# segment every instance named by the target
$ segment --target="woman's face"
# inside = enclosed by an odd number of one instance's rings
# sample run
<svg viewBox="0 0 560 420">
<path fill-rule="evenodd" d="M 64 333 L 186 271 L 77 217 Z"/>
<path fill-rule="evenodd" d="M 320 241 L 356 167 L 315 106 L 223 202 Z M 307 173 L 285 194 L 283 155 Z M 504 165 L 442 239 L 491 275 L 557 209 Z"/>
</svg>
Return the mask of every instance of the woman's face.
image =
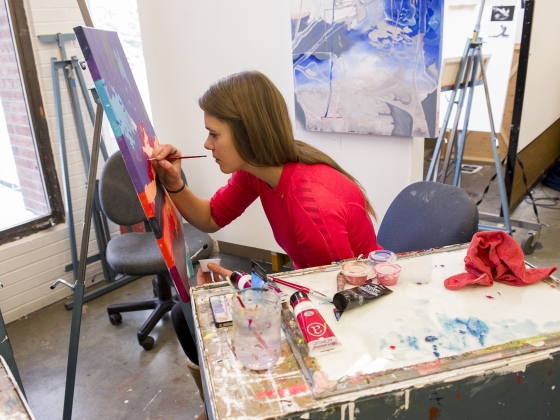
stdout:
<svg viewBox="0 0 560 420">
<path fill-rule="evenodd" d="M 220 167 L 221 171 L 226 174 L 230 174 L 239 169 L 243 169 L 246 164 L 241 158 L 237 152 L 234 145 L 232 135 L 228 125 L 212 115 L 204 112 L 204 118 L 205 126 L 209 133 L 204 145 L 207 150 L 211 151 L 213 156 Z"/>
</svg>

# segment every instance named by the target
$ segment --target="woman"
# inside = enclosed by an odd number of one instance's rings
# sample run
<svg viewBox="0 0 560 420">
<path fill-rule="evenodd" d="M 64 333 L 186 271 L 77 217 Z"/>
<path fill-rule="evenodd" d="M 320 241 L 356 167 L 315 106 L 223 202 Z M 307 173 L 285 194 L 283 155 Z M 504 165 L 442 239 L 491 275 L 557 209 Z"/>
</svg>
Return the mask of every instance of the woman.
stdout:
<svg viewBox="0 0 560 420">
<path fill-rule="evenodd" d="M 327 155 L 306 143 L 295 140 L 286 104 L 280 92 L 265 75 L 257 71 L 246 71 L 231 75 L 214 83 L 199 100 L 199 105 L 204 112 L 205 126 L 209 133 L 204 145 L 212 154 L 223 173 L 232 174 L 226 186 L 219 189 L 210 200 L 199 198 L 188 189 L 180 177 L 181 160 L 167 161 L 165 157 L 182 155 L 177 148 L 166 143 L 153 149 L 154 166 L 160 179 L 179 211 L 188 222 L 204 232 L 215 232 L 237 218 L 259 196 L 277 242 L 291 258 L 296 269 L 328 264 L 336 260 L 355 257 L 381 248 L 377 243 L 371 216 L 375 218 L 375 213 L 360 183 Z M 182 344 L 190 360 L 197 363 L 196 347 L 189 334 L 181 334 L 180 329 L 187 326 L 180 309 L 174 308 L 172 318 Z"/>
</svg>

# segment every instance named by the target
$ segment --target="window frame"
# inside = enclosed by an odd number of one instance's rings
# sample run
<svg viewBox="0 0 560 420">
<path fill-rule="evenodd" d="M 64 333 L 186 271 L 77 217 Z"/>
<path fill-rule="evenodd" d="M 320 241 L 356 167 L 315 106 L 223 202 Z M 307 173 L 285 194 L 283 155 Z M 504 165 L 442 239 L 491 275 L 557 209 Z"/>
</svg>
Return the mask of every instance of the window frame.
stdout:
<svg viewBox="0 0 560 420">
<path fill-rule="evenodd" d="M 49 129 L 44 109 L 39 81 L 25 9 L 22 0 L 4 0 L 6 5 L 9 24 L 14 42 L 23 89 L 24 96 L 26 100 L 30 123 L 34 138 L 37 155 L 41 169 L 48 202 L 50 207 L 50 214 L 41 217 L 18 225 L 0 232 L 0 245 L 17 240 L 65 221 L 65 216 L 63 200 L 54 160 L 49 133 Z"/>
</svg>

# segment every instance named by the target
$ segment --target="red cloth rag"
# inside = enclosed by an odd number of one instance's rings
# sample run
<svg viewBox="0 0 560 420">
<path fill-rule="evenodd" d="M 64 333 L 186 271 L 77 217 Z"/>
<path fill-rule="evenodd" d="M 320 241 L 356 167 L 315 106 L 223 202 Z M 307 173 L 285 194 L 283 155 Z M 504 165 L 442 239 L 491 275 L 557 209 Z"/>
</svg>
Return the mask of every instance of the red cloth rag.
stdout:
<svg viewBox="0 0 560 420">
<path fill-rule="evenodd" d="M 486 231 L 479 232 L 474 235 L 464 260 L 467 273 L 458 274 L 447 278 L 444 282 L 445 287 L 452 290 L 458 289 L 468 285 L 492 286 L 494 280 L 513 286 L 522 286 L 534 283 L 548 277 L 556 270 L 557 266 L 546 268 L 526 268 L 523 251 L 514 239 L 504 231 Z"/>
</svg>

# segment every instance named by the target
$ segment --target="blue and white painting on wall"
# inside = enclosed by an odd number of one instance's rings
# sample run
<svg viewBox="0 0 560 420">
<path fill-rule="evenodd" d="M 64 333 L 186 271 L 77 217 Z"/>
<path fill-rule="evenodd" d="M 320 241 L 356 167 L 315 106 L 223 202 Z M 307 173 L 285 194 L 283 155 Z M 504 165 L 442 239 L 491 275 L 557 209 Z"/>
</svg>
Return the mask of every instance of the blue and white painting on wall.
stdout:
<svg viewBox="0 0 560 420">
<path fill-rule="evenodd" d="M 302 130 L 370 134 L 394 136 L 438 137 L 438 84 L 441 65 L 441 41 L 443 17 L 443 0 L 292 0 L 292 45 L 297 127 Z"/>
</svg>

